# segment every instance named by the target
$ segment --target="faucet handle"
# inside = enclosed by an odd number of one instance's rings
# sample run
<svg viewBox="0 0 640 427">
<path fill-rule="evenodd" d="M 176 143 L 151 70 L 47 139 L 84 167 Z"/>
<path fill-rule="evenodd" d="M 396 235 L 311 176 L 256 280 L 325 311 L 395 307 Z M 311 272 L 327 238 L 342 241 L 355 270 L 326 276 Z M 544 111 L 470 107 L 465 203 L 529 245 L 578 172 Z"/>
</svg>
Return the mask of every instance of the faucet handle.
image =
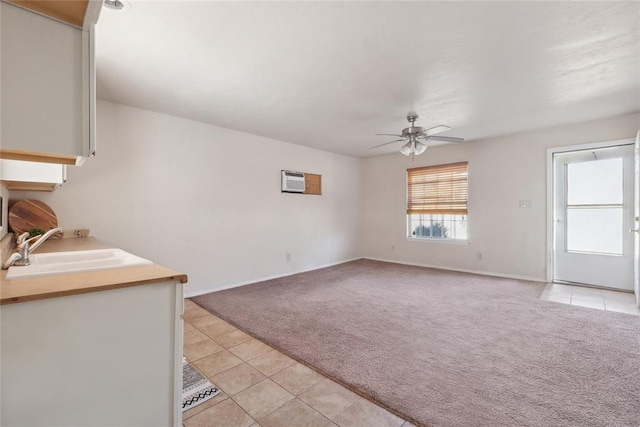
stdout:
<svg viewBox="0 0 640 427">
<path fill-rule="evenodd" d="M 18 243 L 18 248 L 22 249 L 26 247 L 28 248 L 29 243 L 40 238 L 43 235 L 39 235 L 32 237 L 22 241 L 23 242 Z M 28 233 L 24 233 L 27 234 L 28 236 Z"/>
<path fill-rule="evenodd" d="M 19 245 L 23 244 L 29 235 L 29 233 L 27 232 L 25 232 L 21 234 L 16 238 L 16 243 Z"/>
</svg>

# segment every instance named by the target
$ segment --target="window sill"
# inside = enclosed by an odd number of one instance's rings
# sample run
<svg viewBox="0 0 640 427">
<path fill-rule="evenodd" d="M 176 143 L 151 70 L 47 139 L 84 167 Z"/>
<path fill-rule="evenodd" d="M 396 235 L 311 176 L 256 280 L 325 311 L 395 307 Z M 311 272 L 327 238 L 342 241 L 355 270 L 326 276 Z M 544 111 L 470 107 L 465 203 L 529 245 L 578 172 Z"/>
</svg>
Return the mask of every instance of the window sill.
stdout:
<svg viewBox="0 0 640 427">
<path fill-rule="evenodd" d="M 443 244 L 464 245 L 468 245 L 471 243 L 469 240 L 455 239 L 448 239 L 426 238 L 420 238 L 406 237 L 406 241 L 416 243 L 430 243 Z"/>
</svg>

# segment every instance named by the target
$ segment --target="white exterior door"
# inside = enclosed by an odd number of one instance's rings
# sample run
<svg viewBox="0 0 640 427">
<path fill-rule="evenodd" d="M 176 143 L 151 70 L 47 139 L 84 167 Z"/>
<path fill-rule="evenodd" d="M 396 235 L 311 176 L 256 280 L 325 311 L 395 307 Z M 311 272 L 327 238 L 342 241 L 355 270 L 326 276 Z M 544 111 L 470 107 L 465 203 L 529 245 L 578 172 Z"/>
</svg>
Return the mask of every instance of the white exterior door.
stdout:
<svg viewBox="0 0 640 427">
<path fill-rule="evenodd" d="M 634 227 L 634 144 L 567 152 L 554 154 L 554 281 L 559 281 L 593 285 L 625 290 L 634 290 L 634 233 L 630 232 Z"/>
</svg>

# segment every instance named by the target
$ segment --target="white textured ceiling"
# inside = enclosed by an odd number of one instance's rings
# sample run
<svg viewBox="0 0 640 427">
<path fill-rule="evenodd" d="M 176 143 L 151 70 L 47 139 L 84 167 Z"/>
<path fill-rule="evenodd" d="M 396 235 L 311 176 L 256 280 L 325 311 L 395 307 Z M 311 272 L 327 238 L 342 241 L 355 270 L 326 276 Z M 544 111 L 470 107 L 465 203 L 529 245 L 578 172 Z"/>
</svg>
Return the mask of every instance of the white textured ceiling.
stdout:
<svg viewBox="0 0 640 427">
<path fill-rule="evenodd" d="M 459 136 L 472 140 L 640 111 L 640 3 L 634 2 L 298 2 L 130 1 L 130 7 L 120 12 L 103 9 L 98 26 L 96 49 L 98 92 L 99 98 L 298 144 L 361 157 L 398 151 L 400 143 L 373 151 L 366 148 L 387 141 L 374 133 L 398 133 L 406 124 L 406 112 L 415 111 L 421 116 L 417 124 L 426 128 L 444 123 L 454 129 L 442 135 Z"/>
</svg>

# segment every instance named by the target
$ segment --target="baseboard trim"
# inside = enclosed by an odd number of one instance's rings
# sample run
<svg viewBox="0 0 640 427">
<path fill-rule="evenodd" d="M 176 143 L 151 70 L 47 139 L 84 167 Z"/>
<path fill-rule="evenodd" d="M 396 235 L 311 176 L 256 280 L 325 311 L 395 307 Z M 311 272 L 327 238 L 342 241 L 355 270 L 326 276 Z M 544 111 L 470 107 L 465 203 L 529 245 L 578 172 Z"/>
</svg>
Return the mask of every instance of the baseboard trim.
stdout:
<svg viewBox="0 0 640 427">
<path fill-rule="evenodd" d="M 334 266 L 361 259 L 363 257 L 358 257 L 331 263 L 325 264 L 307 269 L 298 270 L 284 274 L 279 275 L 275 275 L 244 281 L 213 288 L 191 292 L 185 292 L 184 298 L 189 298 L 206 294 L 213 292 L 225 290 L 243 286 L 264 281 L 276 279 L 316 270 Z"/>
<path fill-rule="evenodd" d="M 489 276 L 546 283 L 545 279 L 526 276 L 515 275 L 492 272 L 464 269 L 452 268 L 429 264 L 405 262 L 395 260 L 370 257 L 358 257 L 322 265 L 307 269 L 298 270 L 284 274 L 278 275 L 274 275 L 265 277 L 221 286 L 193 292 L 185 292 L 185 298 L 190 298 L 210 293 L 239 287 L 259 282 L 281 278 L 293 275 L 311 271 L 334 266 L 361 259 L 365 259 L 384 262 L 413 266 L 430 268 Z"/>
<path fill-rule="evenodd" d="M 419 263 L 415 263 L 386 259 L 365 256 L 364 259 L 386 262 L 405 265 L 430 268 L 475 274 L 496 277 L 530 281 L 545 283 L 547 283 L 545 279 L 526 276 L 515 275 L 492 272 L 446 267 L 435 265 Z"/>
</svg>

